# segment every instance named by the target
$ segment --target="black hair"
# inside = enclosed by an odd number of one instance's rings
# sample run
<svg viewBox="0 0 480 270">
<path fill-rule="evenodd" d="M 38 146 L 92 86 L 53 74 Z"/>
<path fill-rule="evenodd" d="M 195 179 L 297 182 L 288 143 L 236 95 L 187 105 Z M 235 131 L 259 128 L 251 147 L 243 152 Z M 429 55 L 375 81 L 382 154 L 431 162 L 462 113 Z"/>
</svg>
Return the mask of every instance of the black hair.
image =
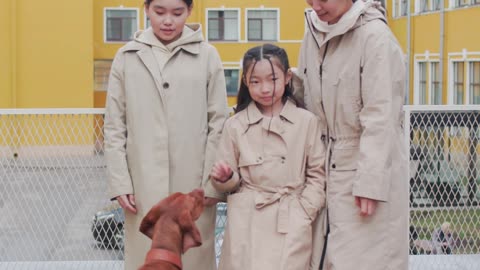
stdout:
<svg viewBox="0 0 480 270">
<path fill-rule="evenodd" d="M 257 62 L 263 59 L 268 60 L 272 68 L 272 74 L 273 72 L 273 67 L 272 58 L 276 59 L 285 75 L 286 75 L 290 67 L 286 51 L 282 48 L 272 44 L 266 44 L 254 47 L 248 50 L 244 55 L 242 64 L 243 68 L 241 81 L 237 97 L 237 104 L 235 110 L 235 114 L 247 108 L 248 106 L 253 100 L 249 92 L 248 86 L 245 82 L 247 81 L 246 75 L 251 66 L 253 65 L 251 73 L 253 74 L 253 71 Z M 284 103 L 289 98 L 293 100 L 297 107 L 304 108 L 303 103 L 299 102 L 293 95 L 293 91 L 290 83 L 285 86 L 285 90 L 282 99 Z"/>
<path fill-rule="evenodd" d="M 193 0 L 182 0 L 187 6 L 188 7 L 190 8 L 192 6 L 193 2 Z M 144 1 L 145 6 L 149 6 L 153 0 L 145 0 L 145 3 Z"/>
</svg>

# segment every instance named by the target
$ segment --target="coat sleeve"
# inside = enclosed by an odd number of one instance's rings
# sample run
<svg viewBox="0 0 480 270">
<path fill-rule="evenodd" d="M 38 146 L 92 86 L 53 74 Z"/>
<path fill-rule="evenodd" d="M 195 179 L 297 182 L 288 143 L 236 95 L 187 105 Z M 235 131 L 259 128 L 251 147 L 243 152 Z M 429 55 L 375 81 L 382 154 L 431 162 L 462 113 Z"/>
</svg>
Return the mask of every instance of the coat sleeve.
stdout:
<svg viewBox="0 0 480 270">
<path fill-rule="evenodd" d="M 231 129 L 230 120 L 226 124 L 221 137 L 216 157 L 216 160 L 223 160 L 229 165 L 233 172 L 233 176 L 228 182 L 222 183 L 216 181 L 210 178 L 207 188 L 211 190 L 215 190 L 217 193 L 222 194 L 235 191 L 238 187 L 240 183 L 240 177 L 238 169 L 239 151 L 234 139 L 231 135 Z"/>
<path fill-rule="evenodd" d="M 361 94 L 363 106 L 359 116 L 362 130 L 356 177 L 353 184 L 353 195 L 381 201 L 387 201 L 389 195 L 391 178 L 393 146 L 401 135 L 399 127 L 401 126 L 401 113 L 404 97 L 405 66 L 403 53 L 387 26 L 382 24 L 384 28 L 367 37 L 363 50 L 363 70 L 361 74 Z"/>
<path fill-rule="evenodd" d="M 320 137 L 319 121 L 316 117 L 312 116 L 312 120 L 310 122 L 308 130 L 308 137 L 306 149 L 305 185 L 305 187 L 301 195 L 300 202 L 305 210 L 312 220 L 314 220 L 319 209 L 323 207 L 325 203 L 325 185 L 326 181 L 325 162 L 326 151 Z"/>
<path fill-rule="evenodd" d="M 209 188 L 207 184 L 209 176 L 215 157 L 218 142 L 220 138 L 224 123 L 228 116 L 228 108 L 226 94 L 226 86 L 223 68 L 220 58 L 215 48 L 209 45 L 209 63 L 207 93 L 208 129 L 208 133 L 203 171 L 202 186 L 205 190 L 205 196 L 208 197 L 223 199 L 224 195 Z"/>
<path fill-rule="evenodd" d="M 105 120 L 104 119 L 105 154 L 107 166 L 108 192 L 110 198 L 112 199 L 120 195 L 129 194 L 134 194 L 133 186 L 130 175 L 127 163 L 126 150 L 127 133 L 126 118 L 126 104 L 123 72 L 124 64 L 124 57 L 123 52 L 118 52 L 113 62 L 110 74 L 107 94 Z"/>
</svg>

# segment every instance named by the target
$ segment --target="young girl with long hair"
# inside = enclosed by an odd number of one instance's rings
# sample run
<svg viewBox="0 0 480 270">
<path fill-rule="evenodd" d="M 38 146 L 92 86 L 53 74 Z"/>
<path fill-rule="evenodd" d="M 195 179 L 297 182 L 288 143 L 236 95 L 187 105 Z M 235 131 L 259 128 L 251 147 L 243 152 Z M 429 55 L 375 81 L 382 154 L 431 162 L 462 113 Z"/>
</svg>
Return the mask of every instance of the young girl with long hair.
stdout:
<svg viewBox="0 0 480 270">
<path fill-rule="evenodd" d="M 313 114 L 300 107 L 292 95 L 290 84 L 292 75 L 285 50 L 274 45 L 267 44 L 249 49 L 243 59 L 243 72 L 235 115 L 228 119 L 225 125 L 217 154 L 217 160 L 210 173 L 211 185 L 219 192 L 227 192 L 227 222 L 219 265 L 219 269 L 229 270 L 308 269 L 312 245 L 312 222 L 325 201 L 324 192 L 325 175 L 324 166 L 325 151 L 318 135 L 318 120 Z"/>
</svg>

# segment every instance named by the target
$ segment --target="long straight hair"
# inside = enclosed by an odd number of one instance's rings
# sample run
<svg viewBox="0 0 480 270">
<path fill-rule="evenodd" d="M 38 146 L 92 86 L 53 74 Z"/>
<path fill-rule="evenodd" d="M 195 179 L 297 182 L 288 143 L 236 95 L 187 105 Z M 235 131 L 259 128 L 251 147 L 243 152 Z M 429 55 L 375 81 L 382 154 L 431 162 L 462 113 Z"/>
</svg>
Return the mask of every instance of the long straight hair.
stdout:
<svg viewBox="0 0 480 270">
<path fill-rule="evenodd" d="M 273 72 L 273 66 L 272 59 L 276 59 L 277 66 L 279 66 L 286 76 L 290 68 L 287 52 L 282 48 L 271 44 L 264 44 L 264 45 L 253 47 L 246 52 L 243 58 L 242 64 L 243 68 L 241 81 L 237 97 L 237 105 L 235 109 L 235 114 L 247 108 L 248 106 L 253 100 L 250 94 L 246 81 L 248 81 L 246 77 L 247 71 L 252 67 L 252 74 L 257 62 L 263 59 L 268 60 L 272 67 L 272 74 Z M 294 97 L 291 83 L 285 85 L 285 90 L 281 100 L 284 102 L 289 98 L 293 100 L 297 107 L 304 108 L 303 104 Z"/>
</svg>

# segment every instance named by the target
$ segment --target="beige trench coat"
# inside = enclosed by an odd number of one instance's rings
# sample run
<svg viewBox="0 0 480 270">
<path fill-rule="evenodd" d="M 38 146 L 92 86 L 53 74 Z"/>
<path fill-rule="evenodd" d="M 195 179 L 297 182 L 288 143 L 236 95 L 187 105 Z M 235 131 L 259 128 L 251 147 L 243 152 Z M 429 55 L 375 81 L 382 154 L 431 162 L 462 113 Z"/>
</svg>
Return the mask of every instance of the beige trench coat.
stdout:
<svg viewBox="0 0 480 270">
<path fill-rule="evenodd" d="M 331 31 L 327 34 L 317 31 L 309 14 L 306 14 L 310 31 L 306 33 L 301 49 L 297 73 L 303 81 L 304 89 L 296 85 L 295 96 L 304 98 L 307 108 L 321 118 L 322 137 L 327 149 L 327 202 L 330 230 L 326 254 L 326 269 L 345 270 L 355 269 L 360 270 L 398 270 L 407 269 L 408 251 L 408 178 L 406 174 L 407 156 L 404 138 L 402 106 L 405 98 L 405 68 L 404 55 L 395 38 L 388 27 L 383 15 L 372 2 L 356 1 L 350 11 L 346 13 Z M 381 201 L 374 216 L 366 218 L 360 217 L 354 202 L 354 196 L 365 197 Z M 323 244 L 318 244 L 314 252 L 315 260 L 312 269 L 318 269 Z M 322 224 L 320 221 L 318 231 L 323 231 Z"/>
<path fill-rule="evenodd" d="M 139 233 L 138 228 L 143 217 L 153 205 L 173 192 L 188 192 L 205 184 L 212 165 L 216 148 L 224 122 L 227 116 L 226 87 L 221 61 L 214 47 L 202 41 L 201 30 L 197 25 L 192 36 L 188 37 L 189 41 L 176 47 L 169 56 L 163 69 L 159 68 L 151 46 L 137 41 L 130 42 L 119 50 L 113 62 L 109 84 L 105 121 L 105 150 L 108 168 L 109 198 L 125 194 L 135 194 L 137 211 L 136 215 L 126 213 L 126 223 L 125 270 L 135 270 L 143 263 L 147 251 L 150 247 L 151 240 Z M 214 248 L 215 207 L 205 208 L 204 213 L 197 222 L 203 239 L 202 247 L 190 249 L 183 258 L 184 270 L 216 270 Z M 206 193 L 206 196 L 218 197 L 218 194 Z"/>
<path fill-rule="evenodd" d="M 227 221 L 219 266 L 220 270 L 283 270 L 307 270 L 310 259 L 312 246 L 312 222 L 315 218 L 319 209 L 324 206 L 324 191 L 325 173 L 324 169 L 325 151 L 317 133 L 318 127 L 318 119 L 308 111 L 296 107 L 291 101 L 287 101 L 279 117 L 272 118 L 263 116 L 253 102 L 244 110 L 235 115 L 226 122 L 219 148 L 217 159 L 226 161 L 234 171 L 232 179 L 224 184 L 211 180 L 212 185 L 221 192 L 232 192 L 227 198 L 228 207 Z"/>
</svg>

